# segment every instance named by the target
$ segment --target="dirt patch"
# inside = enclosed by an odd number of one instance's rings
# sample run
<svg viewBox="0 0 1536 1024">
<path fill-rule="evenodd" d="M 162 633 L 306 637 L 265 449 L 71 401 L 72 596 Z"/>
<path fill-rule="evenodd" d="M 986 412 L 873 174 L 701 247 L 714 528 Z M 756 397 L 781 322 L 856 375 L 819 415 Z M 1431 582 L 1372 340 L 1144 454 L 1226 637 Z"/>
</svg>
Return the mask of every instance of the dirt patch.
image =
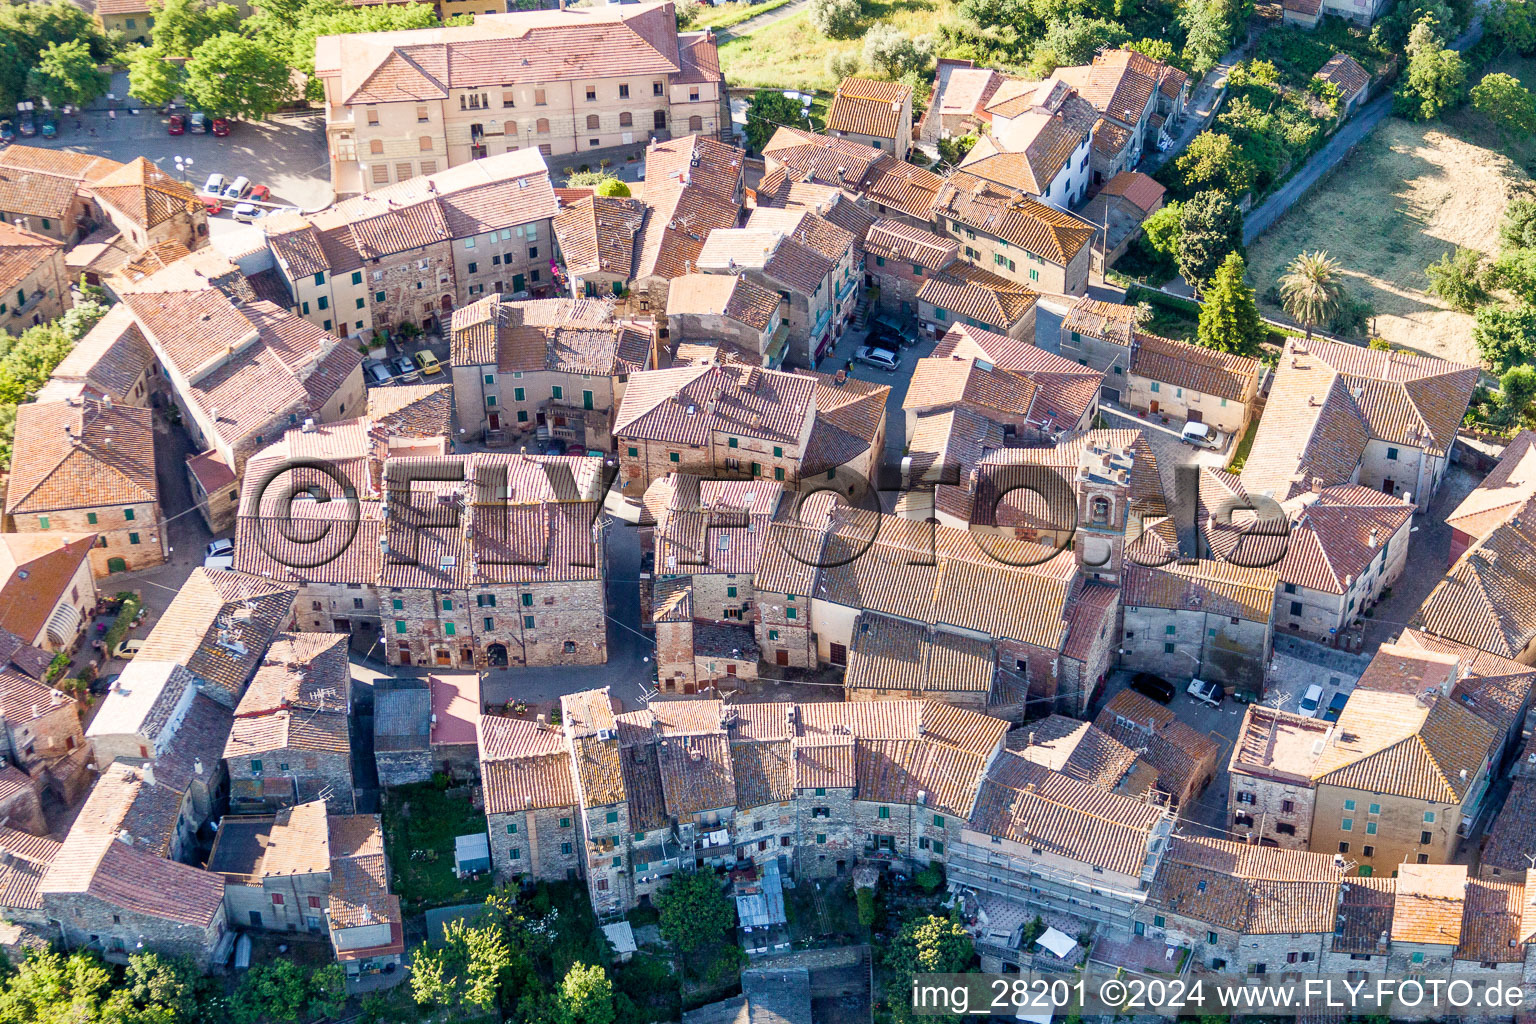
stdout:
<svg viewBox="0 0 1536 1024">
<path fill-rule="evenodd" d="M 1263 299 L 1290 259 L 1303 250 L 1323 249 L 1342 262 L 1351 291 L 1375 305 L 1377 333 L 1397 346 L 1462 362 L 1479 362 L 1471 337 L 1472 317 L 1450 309 L 1430 293 L 1424 267 L 1459 245 L 1495 255 L 1499 222 L 1510 198 L 1530 185 L 1530 175 L 1469 119 L 1477 116 L 1463 112 L 1449 123 L 1417 124 L 1390 118 L 1250 249 L 1250 279 Z"/>
</svg>

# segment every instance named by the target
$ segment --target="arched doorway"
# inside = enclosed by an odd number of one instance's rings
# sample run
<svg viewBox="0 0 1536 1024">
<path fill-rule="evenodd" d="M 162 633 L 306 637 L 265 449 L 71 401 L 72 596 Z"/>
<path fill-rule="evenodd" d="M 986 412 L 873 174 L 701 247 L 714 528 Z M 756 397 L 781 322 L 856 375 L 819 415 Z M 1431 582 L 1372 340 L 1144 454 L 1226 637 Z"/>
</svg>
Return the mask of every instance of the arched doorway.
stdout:
<svg viewBox="0 0 1536 1024">
<path fill-rule="evenodd" d="M 107 564 L 109 573 L 114 573 L 123 572 L 127 570 L 126 562 L 124 558 L 118 557 L 110 557 Z"/>
<path fill-rule="evenodd" d="M 508 652 L 505 645 L 500 642 L 489 644 L 486 650 L 487 661 L 488 667 L 506 667 L 508 663 Z"/>
</svg>

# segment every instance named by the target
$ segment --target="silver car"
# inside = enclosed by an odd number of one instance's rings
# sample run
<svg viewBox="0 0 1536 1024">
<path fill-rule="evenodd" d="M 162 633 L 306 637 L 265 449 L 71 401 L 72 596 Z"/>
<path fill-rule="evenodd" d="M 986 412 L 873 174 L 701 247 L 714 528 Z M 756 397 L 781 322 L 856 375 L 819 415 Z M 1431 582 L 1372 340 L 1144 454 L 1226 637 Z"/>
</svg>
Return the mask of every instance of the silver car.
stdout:
<svg viewBox="0 0 1536 1024">
<path fill-rule="evenodd" d="M 862 346 L 857 351 L 855 357 L 856 361 L 888 371 L 896 371 L 900 365 L 900 360 L 897 354 L 887 349 L 869 346 Z"/>
</svg>

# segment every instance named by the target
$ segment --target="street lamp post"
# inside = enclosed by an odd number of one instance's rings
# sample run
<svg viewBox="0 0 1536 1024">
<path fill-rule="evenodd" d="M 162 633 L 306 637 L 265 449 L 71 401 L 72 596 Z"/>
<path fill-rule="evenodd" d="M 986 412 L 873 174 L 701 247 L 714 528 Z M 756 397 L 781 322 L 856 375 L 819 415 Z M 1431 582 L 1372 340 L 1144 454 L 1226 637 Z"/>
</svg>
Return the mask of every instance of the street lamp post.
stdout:
<svg viewBox="0 0 1536 1024">
<path fill-rule="evenodd" d="M 195 160 L 191 158 L 187 158 L 180 155 L 176 155 L 173 159 L 178 172 L 183 178 L 186 183 L 190 184 L 190 172 Z"/>
</svg>

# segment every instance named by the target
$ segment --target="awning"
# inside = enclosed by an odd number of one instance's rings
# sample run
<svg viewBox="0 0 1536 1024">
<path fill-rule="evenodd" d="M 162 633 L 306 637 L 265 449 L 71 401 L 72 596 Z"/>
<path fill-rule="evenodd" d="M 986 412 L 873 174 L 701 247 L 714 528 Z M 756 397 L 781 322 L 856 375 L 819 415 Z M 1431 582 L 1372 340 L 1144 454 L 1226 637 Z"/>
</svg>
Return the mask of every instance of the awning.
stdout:
<svg viewBox="0 0 1536 1024">
<path fill-rule="evenodd" d="M 78 608 L 67 602 L 61 602 L 49 617 L 46 627 L 46 636 L 51 643 L 59 647 L 68 647 L 74 640 L 82 627 L 83 617 Z"/>
<path fill-rule="evenodd" d="M 1044 933 L 1036 939 L 1037 944 L 1044 947 L 1058 958 L 1065 958 L 1077 945 L 1076 940 L 1053 927 L 1048 927 Z"/>
</svg>

